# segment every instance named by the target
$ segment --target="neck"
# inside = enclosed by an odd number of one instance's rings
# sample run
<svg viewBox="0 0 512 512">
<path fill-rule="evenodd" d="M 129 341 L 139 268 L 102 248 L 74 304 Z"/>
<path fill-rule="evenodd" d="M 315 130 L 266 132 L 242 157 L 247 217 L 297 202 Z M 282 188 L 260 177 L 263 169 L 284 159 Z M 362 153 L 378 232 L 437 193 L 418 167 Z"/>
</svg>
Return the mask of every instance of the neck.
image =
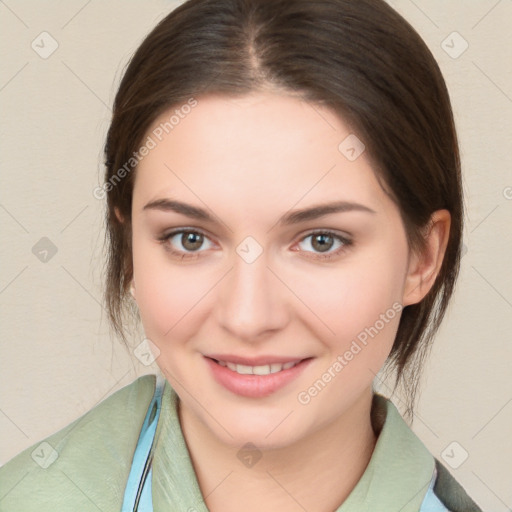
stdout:
<svg viewBox="0 0 512 512">
<path fill-rule="evenodd" d="M 237 456 L 239 448 L 224 445 L 180 403 L 179 412 L 180 422 L 202 494 L 210 512 L 227 512 L 243 510 L 248 512 L 266 510 L 296 511 L 300 510 L 333 511 L 344 502 L 363 474 L 374 450 L 376 439 L 371 420 L 372 392 L 370 387 L 350 409 L 334 422 L 324 426 L 298 442 L 285 447 L 264 451 L 261 458 L 256 464 L 245 467 Z"/>
</svg>

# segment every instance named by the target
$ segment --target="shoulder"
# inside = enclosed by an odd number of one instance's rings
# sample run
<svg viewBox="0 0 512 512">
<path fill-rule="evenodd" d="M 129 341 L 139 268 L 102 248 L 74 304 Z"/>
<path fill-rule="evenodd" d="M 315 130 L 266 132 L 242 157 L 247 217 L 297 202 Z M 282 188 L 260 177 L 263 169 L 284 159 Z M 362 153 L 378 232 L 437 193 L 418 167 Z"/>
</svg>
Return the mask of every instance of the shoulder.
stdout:
<svg viewBox="0 0 512 512">
<path fill-rule="evenodd" d="M 50 510 L 120 510 L 125 486 L 130 469 L 132 457 L 144 417 L 154 392 L 156 380 L 155 374 L 141 377 L 108 397 L 82 416 L 54 434 L 34 444 L 17 455 L 0 468 L 0 512 L 23 510 L 27 512 Z"/>
<path fill-rule="evenodd" d="M 482 512 L 465 490 L 438 459 L 434 457 L 422 441 L 403 418 L 395 405 L 390 399 L 379 394 L 375 394 L 372 406 L 372 426 L 378 434 L 377 443 L 369 465 L 372 471 L 374 487 L 365 493 L 373 493 L 376 502 L 384 496 L 393 495 L 394 505 L 406 502 L 405 510 L 437 511 L 454 512 Z M 425 493 L 417 493 L 411 498 L 409 489 L 425 488 Z M 424 482 L 430 482 L 426 488 Z"/>
</svg>

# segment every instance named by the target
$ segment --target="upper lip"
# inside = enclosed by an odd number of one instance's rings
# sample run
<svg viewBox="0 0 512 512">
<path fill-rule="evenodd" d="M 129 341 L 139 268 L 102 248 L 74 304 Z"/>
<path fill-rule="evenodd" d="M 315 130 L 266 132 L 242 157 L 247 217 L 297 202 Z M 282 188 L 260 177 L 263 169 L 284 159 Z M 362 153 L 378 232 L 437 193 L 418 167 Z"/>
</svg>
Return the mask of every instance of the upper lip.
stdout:
<svg viewBox="0 0 512 512">
<path fill-rule="evenodd" d="M 248 366 L 260 366 L 274 364 L 284 364 L 290 362 L 295 362 L 297 363 L 307 358 L 266 355 L 251 358 L 228 354 L 209 354 L 204 356 L 219 361 L 228 362 Z"/>
</svg>

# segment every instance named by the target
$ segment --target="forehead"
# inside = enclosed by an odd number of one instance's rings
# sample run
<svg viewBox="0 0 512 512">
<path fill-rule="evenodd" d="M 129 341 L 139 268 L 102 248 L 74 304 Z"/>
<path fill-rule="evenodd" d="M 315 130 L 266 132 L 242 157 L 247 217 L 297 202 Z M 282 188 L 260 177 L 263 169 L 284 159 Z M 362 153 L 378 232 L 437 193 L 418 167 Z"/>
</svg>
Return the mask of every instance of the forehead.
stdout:
<svg viewBox="0 0 512 512">
<path fill-rule="evenodd" d="M 367 202 L 373 209 L 386 199 L 364 152 L 355 160 L 347 158 L 346 146 L 358 141 L 348 125 L 333 111 L 322 106 L 303 101 L 299 98 L 282 94 L 257 92 L 238 97 L 211 95 L 196 98 L 195 106 L 185 108 L 186 104 L 173 106 L 156 119 L 146 133 L 145 141 L 151 140 L 152 149 L 140 161 L 136 171 L 133 206 L 141 208 L 143 203 L 170 195 L 196 200 L 200 197 L 206 202 L 237 207 L 238 211 L 258 213 L 257 207 L 263 205 L 268 209 L 279 205 L 281 210 L 291 207 L 298 202 L 310 204 L 325 200 L 341 200 Z"/>
</svg>

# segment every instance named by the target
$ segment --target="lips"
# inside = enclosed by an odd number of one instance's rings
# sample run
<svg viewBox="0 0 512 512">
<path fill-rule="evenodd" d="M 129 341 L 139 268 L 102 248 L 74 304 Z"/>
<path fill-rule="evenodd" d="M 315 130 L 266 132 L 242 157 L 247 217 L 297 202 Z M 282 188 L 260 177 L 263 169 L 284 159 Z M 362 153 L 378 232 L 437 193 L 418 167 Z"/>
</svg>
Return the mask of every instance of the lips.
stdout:
<svg viewBox="0 0 512 512">
<path fill-rule="evenodd" d="M 225 388 L 235 394 L 246 397 L 259 398 L 267 396 L 284 387 L 298 377 L 313 358 L 304 359 L 280 357 L 262 357 L 249 359 L 236 356 L 218 355 L 205 356 L 205 360 L 209 366 L 215 380 Z"/>
</svg>

